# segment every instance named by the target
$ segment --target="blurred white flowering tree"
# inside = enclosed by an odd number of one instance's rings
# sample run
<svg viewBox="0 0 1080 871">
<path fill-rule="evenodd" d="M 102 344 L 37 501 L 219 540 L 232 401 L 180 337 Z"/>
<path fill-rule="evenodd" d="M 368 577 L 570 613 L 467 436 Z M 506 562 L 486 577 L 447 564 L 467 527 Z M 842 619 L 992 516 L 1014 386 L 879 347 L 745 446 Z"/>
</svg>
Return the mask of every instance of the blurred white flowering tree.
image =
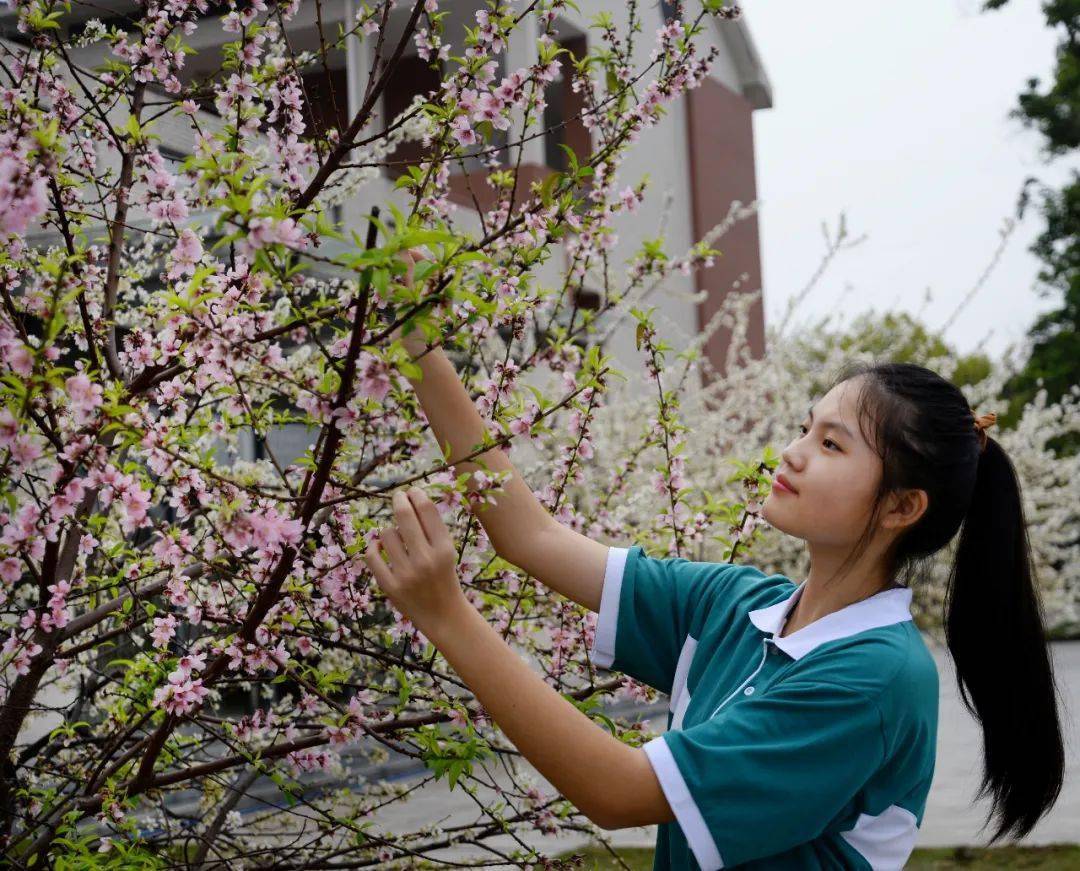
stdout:
<svg viewBox="0 0 1080 871">
<path fill-rule="evenodd" d="M 895 360 L 925 365 L 959 385 L 972 407 L 982 412 L 1009 407 L 1008 380 L 1024 366 L 1031 344 L 1010 345 L 998 360 L 979 353 L 959 355 L 941 336 L 985 285 L 1016 226 L 1008 220 L 991 261 L 951 315 L 937 328 L 928 328 L 920 315 L 902 311 L 859 313 L 849 322 L 843 294 L 828 315 L 792 326 L 794 317 L 839 253 L 863 240 L 851 240 L 842 215 L 834 237 L 825 232 L 829 247 L 809 284 L 792 298 L 783 319 L 766 327 L 767 354 L 759 360 L 745 353 L 746 343 L 733 342 L 726 371 L 703 390 L 687 391 L 680 408 L 681 424 L 695 433 L 695 448 L 683 472 L 689 492 L 710 496 L 735 510 L 744 498 L 745 457 L 762 456 L 770 466 L 796 433 L 807 406 L 826 392 L 833 376 L 850 360 Z M 993 434 L 1014 461 L 1023 488 L 1024 510 L 1050 637 L 1078 637 L 1080 624 L 1080 455 L 1054 449 L 1080 433 L 1080 384 L 1052 402 L 1043 389 L 1021 408 L 1016 426 L 996 429 Z M 752 496 L 726 535 L 710 536 L 698 550 L 699 559 L 727 559 L 731 544 L 754 525 L 764 528 L 753 545 L 753 563 L 765 571 L 778 572 L 798 581 L 809 573 L 808 554 L 802 541 L 770 528 L 758 514 Z M 940 643 L 945 586 L 955 543 L 935 555 L 926 577 L 913 586 L 913 611 L 917 624 Z M 757 294 L 732 295 L 709 329 L 695 337 L 687 336 L 685 358 L 714 376 L 708 359 L 695 355 L 713 329 L 730 329 L 737 336 L 745 332 L 748 311 Z M 610 403 L 620 422 L 599 441 L 619 443 L 622 429 L 644 414 L 650 399 L 629 393 Z M 648 499 L 629 521 L 631 528 L 647 529 L 664 506 Z M 584 484 L 583 493 L 604 485 L 602 473 Z M 684 365 L 675 376 L 683 377 L 689 365 Z M 716 245 L 721 232 L 708 240 Z"/>
</svg>

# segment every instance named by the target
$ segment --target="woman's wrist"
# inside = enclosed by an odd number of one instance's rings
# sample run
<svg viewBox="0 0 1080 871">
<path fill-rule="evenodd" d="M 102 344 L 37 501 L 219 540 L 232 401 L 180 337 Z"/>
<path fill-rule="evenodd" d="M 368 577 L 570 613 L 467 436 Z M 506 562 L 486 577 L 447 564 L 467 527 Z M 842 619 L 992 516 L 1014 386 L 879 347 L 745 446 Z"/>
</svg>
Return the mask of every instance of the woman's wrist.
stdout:
<svg viewBox="0 0 1080 871">
<path fill-rule="evenodd" d="M 420 329 L 414 328 L 408 335 L 404 334 L 401 325 L 391 333 L 391 339 L 400 340 L 404 348 L 410 355 L 414 359 L 427 350 L 428 345 L 423 333 Z"/>
</svg>

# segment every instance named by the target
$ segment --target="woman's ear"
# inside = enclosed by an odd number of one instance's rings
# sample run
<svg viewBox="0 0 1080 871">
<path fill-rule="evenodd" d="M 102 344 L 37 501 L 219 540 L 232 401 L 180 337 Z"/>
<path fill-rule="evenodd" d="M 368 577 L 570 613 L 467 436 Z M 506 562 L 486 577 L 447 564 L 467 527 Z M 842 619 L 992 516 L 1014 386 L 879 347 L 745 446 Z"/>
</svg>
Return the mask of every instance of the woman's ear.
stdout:
<svg viewBox="0 0 1080 871">
<path fill-rule="evenodd" d="M 918 522 L 928 506 L 928 496 L 925 490 L 911 488 L 889 495 L 890 506 L 882 521 L 883 528 L 900 530 Z"/>
</svg>

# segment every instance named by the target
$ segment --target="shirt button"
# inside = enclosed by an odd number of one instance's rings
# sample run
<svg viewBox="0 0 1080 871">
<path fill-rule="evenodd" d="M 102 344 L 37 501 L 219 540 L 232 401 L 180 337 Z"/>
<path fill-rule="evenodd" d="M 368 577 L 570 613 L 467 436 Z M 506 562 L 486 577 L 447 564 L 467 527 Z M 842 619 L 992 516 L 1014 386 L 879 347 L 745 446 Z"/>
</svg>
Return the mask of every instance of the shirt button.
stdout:
<svg viewBox="0 0 1080 871">
<path fill-rule="evenodd" d="M 744 695 L 749 696 L 753 694 L 755 689 L 753 686 L 747 686 L 744 691 Z"/>
</svg>

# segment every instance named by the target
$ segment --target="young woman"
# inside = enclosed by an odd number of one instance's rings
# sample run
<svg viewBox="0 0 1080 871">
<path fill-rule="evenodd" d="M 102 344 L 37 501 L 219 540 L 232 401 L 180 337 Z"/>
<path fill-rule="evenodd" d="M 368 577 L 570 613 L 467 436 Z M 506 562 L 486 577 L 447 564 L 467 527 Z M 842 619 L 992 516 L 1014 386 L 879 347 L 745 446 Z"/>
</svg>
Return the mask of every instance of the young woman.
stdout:
<svg viewBox="0 0 1080 871">
<path fill-rule="evenodd" d="M 1062 787 L 1064 760 L 1056 693 L 1033 575 L 1018 482 L 1010 459 L 986 430 L 995 415 L 976 416 L 955 386 L 919 365 L 883 363 L 848 367 L 808 412 L 785 450 L 763 513 L 773 527 L 807 541 L 812 569 L 801 583 L 745 565 L 651 558 L 639 547 L 606 546 L 559 524 L 546 512 L 501 449 L 480 456 L 489 468 L 513 473 L 497 503 L 476 512 L 498 554 L 556 591 L 599 613 L 592 649 L 594 663 L 617 669 L 670 695 L 668 731 L 637 749 L 620 742 L 597 726 L 534 672 L 468 602 L 457 580 L 455 546 L 433 503 L 418 488 L 394 496 L 395 525 L 379 535 L 387 560 L 372 548 L 365 560 L 386 595 L 440 651 L 523 755 L 583 813 L 605 830 L 659 823 L 655 868 L 902 868 L 916 842 L 935 765 L 939 675 L 912 617 L 910 582 L 928 558 L 960 534 L 945 601 L 945 626 L 962 696 L 984 731 L 984 774 L 979 796 L 991 795 L 996 840 L 1008 832 L 1022 837 L 1054 803 Z M 483 439 L 484 425 L 446 356 L 412 333 L 404 341 L 424 373 L 414 387 L 439 443 L 461 458 Z M 457 472 L 480 468 L 462 461 Z"/>
</svg>

